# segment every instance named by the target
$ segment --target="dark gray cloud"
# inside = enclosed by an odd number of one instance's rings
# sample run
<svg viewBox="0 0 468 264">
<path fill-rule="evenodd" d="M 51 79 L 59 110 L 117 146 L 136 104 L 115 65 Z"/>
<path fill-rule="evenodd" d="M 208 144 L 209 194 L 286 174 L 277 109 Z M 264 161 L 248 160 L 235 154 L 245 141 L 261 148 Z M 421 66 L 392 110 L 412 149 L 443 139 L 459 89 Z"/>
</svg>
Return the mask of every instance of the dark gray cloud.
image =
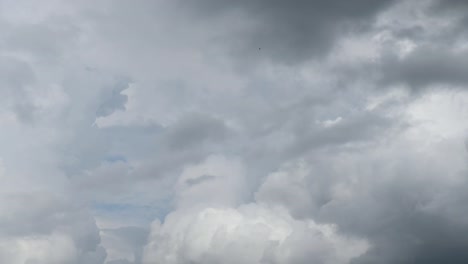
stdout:
<svg viewBox="0 0 468 264">
<path fill-rule="evenodd" d="M 352 263 L 373 263 L 377 261 L 381 263 L 439 263 L 443 261 L 449 261 L 453 263 L 463 263 L 467 255 L 463 249 L 468 245 L 468 241 L 463 234 L 468 230 L 468 223 L 461 219 L 467 216 L 464 212 L 459 215 L 449 214 L 442 208 L 427 209 L 426 206 L 432 202 L 435 197 L 450 190 L 438 190 L 425 185 L 429 183 L 414 183 L 418 185 L 396 183 L 383 186 L 381 190 L 377 188 L 363 200 L 375 199 L 372 203 L 362 200 L 353 201 L 354 205 L 349 204 L 341 206 L 348 206 L 357 210 L 353 213 L 347 212 L 351 215 L 359 214 L 365 207 L 367 217 L 353 218 L 337 221 L 345 224 L 341 225 L 351 232 L 357 232 L 370 238 L 374 246 L 368 253 L 357 259 Z M 453 202 L 443 204 L 449 208 L 463 210 L 464 206 Z M 456 200 L 465 199 L 464 194 L 456 192 L 449 195 Z M 333 205 L 331 205 L 329 210 L 333 210 Z M 360 208 L 354 208 L 357 204 Z M 467 188 L 464 185 L 461 189 Z"/>
<path fill-rule="evenodd" d="M 167 132 L 167 136 L 164 140 L 169 147 L 175 149 L 183 149 L 196 147 L 210 141 L 217 142 L 223 140 L 228 133 L 228 129 L 222 120 L 200 114 L 189 114 L 178 120 L 175 124 L 170 126 Z"/>
<path fill-rule="evenodd" d="M 466 1 L 460 0 L 449 0 L 445 1 L 441 0 L 437 0 L 432 3 L 432 9 L 437 12 L 445 11 L 449 10 L 450 11 L 463 11 L 464 8 L 468 8 Z"/>
<path fill-rule="evenodd" d="M 443 85 L 445 84 L 464 87 L 468 82 L 467 71 L 468 73 L 468 66 L 467 53 L 450 51 L 448 47 L 421 47 L 410 53 L 407 57 L 400 59 L 394 57 L 384 58 L 382 65 L 382 77 L 384 83 L 401 84 L 405 84 L 415 89 L 420 89 L 432 85 Z"/>
<path fill-rule="evenodd" d="M 216 178 L 216 176 L 208 175 L 203 175 L 199 177 L 194 179 L 189 179 L 185 182 L 190 186 L 192 186 L 203 182 L 212 180 Z"/>
<path fill-rule="evenodd" d="M 224 16 L 229 18 L 224 21 L 236 24 L 236 20 L 252 22 L 249 27 L 241 31 L 219 32 L 221 36 L 229 38 L 223 41 L 237 57 L 243 58 L 247 61 L 251 58 L 260 58 L 288 64 L 304 62 L 313 57 L 322 57 L 332 50 L 335 44 L 335 40 L 354 31 L 361 30 L 369 25 L 380 11 L 396 1 L 391 0 L 377 1 L 362 0 L 350 2 L 336 1 L 323 1 L 319 0 L 309 1 L 304 0 L 284 1 L 279 0 L 269 1 L 260 0 L 248 1 L 225 1 L 204 0 L 195 2 L 181 2 L 177 4 L 182 10 L 188 9 L 198 15 L 197 20 L 207 21 L 211 23 L 218 21 L 223 21 Z"/>
<path fill-rule="evenodd" d="M 341 146 L 351 142 L 355 144 L 361 142 L 368 142 L 380 137 L 386 133 L 390 132 L 390 128 L 394 128 L 395 124 L 394 123 L 395 121 L 390 118 L 382 116 L 376 113 L 370 113 L 362 112 L 355 115 L 348 116 L 343 119 L 339 116 L 334 120 L 327 120 L 332 123 L 329 127 L 325 124 L 317 125 L 318 124 L 302 127 L 303 131 L 298 131 L 298 135 L 296 139 L 292 144 L 290 148 L 286 150 L 286 156 L 300 156 L 309 150 L 314 150 L 326 147 Z"/>
<path fill-rule="evenodd" d="M 419 12 L 418 16 L 401 14 L 403 21 L 388 21 L 374 30 L 378 32 L 382 30 L 388 35 L 377 60 L 360 68 L 356 65 L 361 72 L 372 73 L 372 77 L 380 80 L 379 85 L 385 87 L 399 85 L 403 85 L 418 93 L 427 88 L 438 88 L 442 87 L 449 88 L 464 88 L 467 84 L 466 72 L 468 71 L 467 51 L 463 44 L 467 39 L 466 25 L 467 19 L 465 10 L 468 6 L 462 1 L 421 1 L 412 7 Z M 420 21 L 413 23 L 418 17 Z"/>
<path fill-rule="evenodd" d="M 339 151 L 334 159 L 324 159 L 322 155 L 312 159 L 300 166 L 289 168 L 269 176 L 257 193 L 257 199 L 272 204 L 285 204 L 292 214 L 300 219 L 314 218 L 320 221 L 337 223 L 341 231 L 359 237 L 366 237 L 372 246 L 367 253 L 355 259 L 350 263 L 436 263 L 449 260 L 454 263 L 463 263 L 466 253 L 462 248 L 467 246 L 468 241 L 464 235 L 468 227 L 466 206 L 462 205 L 466 198 L 466 170 L 450 170 L 451 165 L 443 164 L 443 161 L 426 154 L 419 157 L 413 156 L 413 150 L 394 149 L 390 152 L 397 151 L 389 156 L 378 151 L 382 156 L 375 156 L 374 145 L 368 149 L 362 148 L 358 159 L 353 152 Z M 457 183 L 452 182 L 453 173 L 458 176 Z M 353 168 L 359 168 L 357 173 Z"/>
</svg>

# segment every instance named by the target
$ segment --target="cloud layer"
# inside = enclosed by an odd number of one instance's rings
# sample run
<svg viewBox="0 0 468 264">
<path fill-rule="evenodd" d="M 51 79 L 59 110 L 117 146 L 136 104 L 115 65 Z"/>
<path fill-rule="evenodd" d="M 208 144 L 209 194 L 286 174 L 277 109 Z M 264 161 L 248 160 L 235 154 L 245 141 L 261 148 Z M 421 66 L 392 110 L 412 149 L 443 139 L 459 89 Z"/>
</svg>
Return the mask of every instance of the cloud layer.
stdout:
<svg viewBox="0 0 468 264">
<path fill-rule="evenodd" d="M 466 5 L 463 1 L 418 0 L 414 1 L 302 1 L 226 0 L 170 1 L 64 1 L 0 0 L 0 224 L 0 262 L 16 264 L 56 264 L 244 263 L 248 264 L 321 263 L 365 264 L 370 263 L 464 263 L 467 257 L 468 205 L 468 133 L 468 44 Z"/>
</svg>

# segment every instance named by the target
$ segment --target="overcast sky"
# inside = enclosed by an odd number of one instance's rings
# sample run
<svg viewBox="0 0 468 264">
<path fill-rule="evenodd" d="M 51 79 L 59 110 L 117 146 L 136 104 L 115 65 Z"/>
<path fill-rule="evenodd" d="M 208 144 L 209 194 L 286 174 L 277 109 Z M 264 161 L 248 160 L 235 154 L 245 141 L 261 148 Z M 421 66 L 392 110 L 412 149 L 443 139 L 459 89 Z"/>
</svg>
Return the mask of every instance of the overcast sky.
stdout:
<svg viewBox="0 0 468 264">
<path fill-rule="evenodd" d="M 460 0 L 190 0 L 0 0 L 0 263 L 17 264 L 399 264 L 466 263 L 468 256 L 468 1 Z"/>
</svg>

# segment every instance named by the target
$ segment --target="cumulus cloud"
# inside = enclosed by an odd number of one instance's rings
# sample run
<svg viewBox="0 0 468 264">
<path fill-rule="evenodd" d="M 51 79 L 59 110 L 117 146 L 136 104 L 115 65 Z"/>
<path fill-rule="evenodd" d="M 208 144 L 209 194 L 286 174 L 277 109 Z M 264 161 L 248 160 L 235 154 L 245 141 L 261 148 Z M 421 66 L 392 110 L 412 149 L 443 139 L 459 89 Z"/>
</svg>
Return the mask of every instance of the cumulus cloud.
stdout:
<svg viewBox="0 0 468 264">
<path fill-rule="evenodd" d="M 168 216 L 164 224 L 153 223 L 150 241 L 145 250 L 145 263 L 163 262 L 168 263 L 308 263 L 349 263 L 349 260 L 362 254 L 367 250 L 368 245 L 365 241 L 341 236 L 337 234 L 334 225 L 319 225 L 311 221 L 299 221 L 292 218 L 286 213 L 274 210 L 257 205 L 245 205 L 239 208 L 206 208 L 200 211 L 190 212 L 179 211 Z"/>
<path fill-rule="evenodd" d="M 466 187 L 466 151 L 461 143 L 466 136 L 466 124 L 447 120 L 448 116 L 462 121 L 467 112 L 465 105 L 466 92 L 450 92 L 444 91 L 431 94 L 412 103 L 408 108 L 407 116 L 413 118 L 414 125 L 398 134 L 389 142 L 377 142 L 367 148 L 360 148 L 359 154 L 353 151 L 342 151 L 330 157 L 318 156 L 287 165 L 268 176 L 256 195 L 257 199 L 271 205 L 283 205 L 298 219 L 314 219 L 318 221 L 338 223 L 342 232 L 367 238 L 372 246 L 369 251 L 352 261 L 352 263 L 420 263 L 450 259 L 456 263 L 461 263 L 466 253 L 458 249 L 467 243 L 462 234 L 467 227 L 464 218 L 465 213 L 458 203 L 466 196 L 459 190 Z"/>
<path fill-rule="evenodd" d="M 183 201 L 175 211 L 166 216 L 164 223 L 156 221 L 152 224 L 149 243 L 145 248 L 144 263 L 162 262 L 167 263 L 298 263 L 348 263 L 351 259 L 364 253 L 370 247 L 365 240 L 341 236 L 334 225 L 318 224 L 311 220 L 296 220 L 283 208 L 277 208 L 266 206 L 260 203 L 235 205 L 240 203 L 234 199 L 242 194 L 237 183 L 231 182 L 236 179 L 242 179 L 242 171 L 235 168 L 240 166 L 237 161 L 231 161 L 223 157 L 210 157 L 202 164 L 190 168 L 181 175 L 181 185 L 185 185 L 188 179 L 204 177 L 197 183 L 177 189 L 176 195 Z M 203 176 L 209 172 L 213 175 L 209 178 Z"/>
<path fill-rule="evenodd" d="M 98 229 L 93 218 L 85 208 L 81 208 L 70 202 L 64 201 L 64 197 L 56 197 L 46 192 L 32 193 L 5 193 L 3 189 L 0 196 L 4 202 L 0 207 L 0 213 L 2 214 L 0 240 L 0 259 L 5 262 L 18 264 L 29 263 L 94 263 L 103 263 L 106 257 L 106 251 L 99 245 L 100 241 Z"/>
</svg>

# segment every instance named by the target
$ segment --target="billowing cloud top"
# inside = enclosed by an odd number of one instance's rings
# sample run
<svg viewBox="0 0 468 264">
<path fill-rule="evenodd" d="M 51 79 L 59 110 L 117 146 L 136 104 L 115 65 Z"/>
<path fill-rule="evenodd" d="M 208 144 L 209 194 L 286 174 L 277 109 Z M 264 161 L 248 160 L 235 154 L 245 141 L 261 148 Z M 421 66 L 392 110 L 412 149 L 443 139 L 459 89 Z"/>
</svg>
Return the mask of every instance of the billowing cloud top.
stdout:
<svg viewBox="0 0 468 264">
<path fill-rule="evenodd" d="M 259 264 L 391 264 L 466 263 L 468 256 L 468 33 L 468 2 L 453 0 L 357 0 L 353 1 L 257 0 L 144 0 L 140 1 L 0 0 L 0 263 L 21 264 L 197 264 L 224 263 Z"/>
</svg>

